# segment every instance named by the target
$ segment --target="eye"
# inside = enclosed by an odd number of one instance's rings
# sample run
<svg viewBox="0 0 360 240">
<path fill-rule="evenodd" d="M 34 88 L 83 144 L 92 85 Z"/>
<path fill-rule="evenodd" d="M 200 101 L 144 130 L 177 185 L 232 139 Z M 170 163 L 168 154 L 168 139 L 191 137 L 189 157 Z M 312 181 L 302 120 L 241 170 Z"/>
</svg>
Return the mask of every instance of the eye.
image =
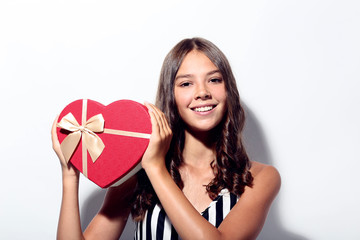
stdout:
<svg viewBox="0 0 360 240">
<path fill-rule="evenodd" d="M 182 82 L 182 83 L 178 85 L 181 87 L 186 87 L 190 86 L 191 83 L 189 82 Z"/>
<path fill-rule="evenodd" d="M 213 78 L 209 80 L 210 82 L 215 83 L 221 83 L 222 81 L 222 79 L 220 78 Z"/>
</svg>

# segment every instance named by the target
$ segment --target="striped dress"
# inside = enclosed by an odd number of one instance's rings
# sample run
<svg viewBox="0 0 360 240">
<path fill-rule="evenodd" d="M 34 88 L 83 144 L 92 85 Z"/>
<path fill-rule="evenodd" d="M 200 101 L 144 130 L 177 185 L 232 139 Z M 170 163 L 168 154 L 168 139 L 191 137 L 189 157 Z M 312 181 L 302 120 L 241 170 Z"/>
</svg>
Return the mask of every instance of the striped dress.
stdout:
<svg viewBox="0 0 360 240">
<path fill-rule="evenodd" d="M 175 229 L 172 225 L 164 210 L 161 206 L 158 204 L 148 210 L 143 221 L 136 223 L 135 235 L 134 240 L 177 240 L 181 239 L 178 235 Z M 218 228 L 220 224 L 236 203 L 238 201 L 238 197 L 234 194 L 229 192 L 227 189 L 223 189 L 216 198 L 210 204 L 208 208 L 200 214 L 213 225 Z"/>
</svg>

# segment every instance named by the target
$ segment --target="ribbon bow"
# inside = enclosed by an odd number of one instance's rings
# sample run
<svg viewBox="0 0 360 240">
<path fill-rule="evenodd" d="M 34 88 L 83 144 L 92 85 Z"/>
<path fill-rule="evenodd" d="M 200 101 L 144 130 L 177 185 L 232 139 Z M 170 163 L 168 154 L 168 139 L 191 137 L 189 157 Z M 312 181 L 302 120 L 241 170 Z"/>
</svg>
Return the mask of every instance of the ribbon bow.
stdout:
<svg viewBox="0 0 360 240">
<path fill-rule="evenodd" d="M 105 147 L 104 143 L 99 136 L 94 133 L 97 132 L 104 132 L 104 119 L 102 114 L 95 115 L 88 120 L 86 122 L 83 126 L 78 123 L 72 113 L 69 113 L 65 116 L 64 116 L 58 124 L 58 127 L 67 130 L 71 132 L 63 141 L 60 146 L 65 158 L 68 163 L 77 146 L 81 138 L 82 139 L 82 143 L 88 151 L 93 162 L 95 162 L 102 152 Z"/>
</svg>

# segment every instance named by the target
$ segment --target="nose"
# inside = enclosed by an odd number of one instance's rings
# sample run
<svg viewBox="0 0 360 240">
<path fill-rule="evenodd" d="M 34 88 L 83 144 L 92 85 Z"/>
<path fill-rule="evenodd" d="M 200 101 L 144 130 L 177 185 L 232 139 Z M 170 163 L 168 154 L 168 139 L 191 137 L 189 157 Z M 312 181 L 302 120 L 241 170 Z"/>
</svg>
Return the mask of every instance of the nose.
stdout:
<svg viewBox="0 0 360 240">
<path fill-rule="evenodd" d="M 211 96 L 210 92 L 205 85 L 206 84 L 200 84 L 202 85 L 198 85 L 197 90 L 196 88 L 195 99 L 200 99 L 205 100 L 211 98 Z"/>
</svg>

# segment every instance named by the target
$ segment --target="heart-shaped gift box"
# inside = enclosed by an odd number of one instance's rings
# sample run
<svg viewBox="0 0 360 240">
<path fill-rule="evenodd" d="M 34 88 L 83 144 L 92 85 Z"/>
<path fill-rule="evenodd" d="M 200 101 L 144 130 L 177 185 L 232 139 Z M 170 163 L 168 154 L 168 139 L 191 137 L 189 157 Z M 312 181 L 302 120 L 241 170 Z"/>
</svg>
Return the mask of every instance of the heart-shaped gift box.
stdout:
<svg viewBox="0 0 360 240">
<path fill-rule="evenodd" d="M 125 181 L 141 169 L 140 161 L 148 145 L 151 132 L 151 123 L 147 108 L 143 105 L 134 101 L 128 100 L 122 100 L 116 101 L 106 106 L 93 100 L 88 100 L 84 99 L 75 101 L 66 106 L 59 116 L 57 132 L 62 151 L 67 161 L 69 161 L 85 176 L 102 188 L 118 185 Z"/>
</svg>

